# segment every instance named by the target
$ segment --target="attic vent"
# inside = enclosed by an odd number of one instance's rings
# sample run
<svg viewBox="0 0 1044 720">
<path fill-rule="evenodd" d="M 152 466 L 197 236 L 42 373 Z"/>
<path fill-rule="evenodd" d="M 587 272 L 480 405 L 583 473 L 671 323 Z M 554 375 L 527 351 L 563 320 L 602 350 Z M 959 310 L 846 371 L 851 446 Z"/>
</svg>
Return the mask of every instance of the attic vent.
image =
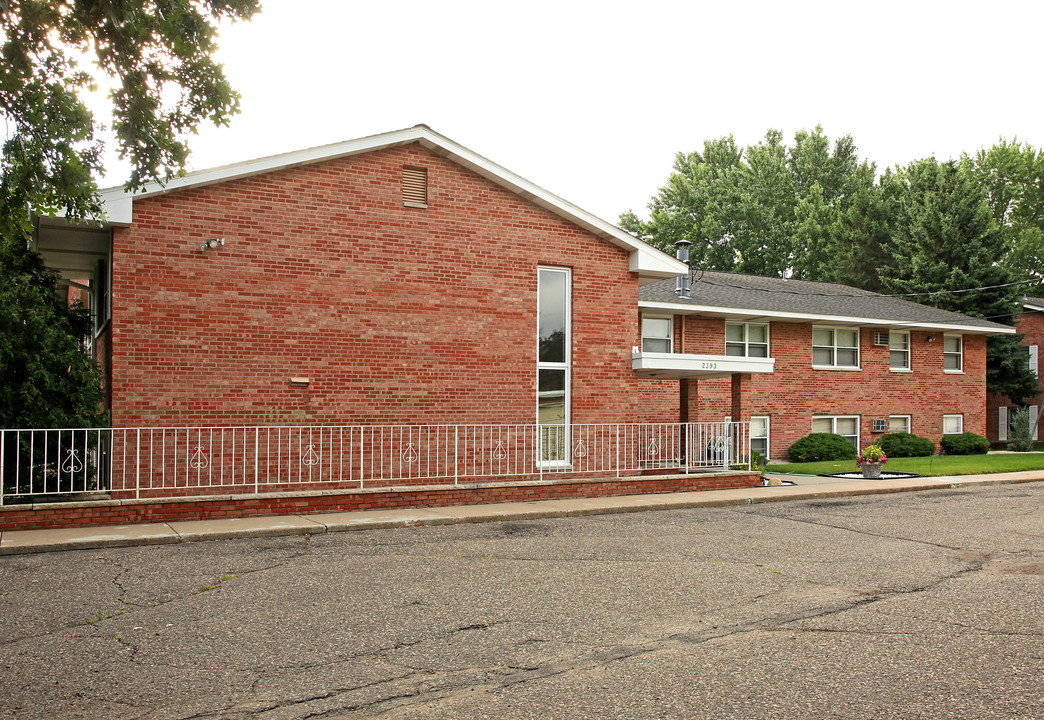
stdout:
<svg viewBox="0 0 1044 720">
<path fill-rule="evenodd" d="M 873 433 L 884 433 L 888 431 L 888 422 L 889 422 L 887 418 L 879 419 L 873 419 L 872 430 Z"/>
<path fill-rule="evenodd" d="M 426 168 L 404 167 L 402 186 L 403 206 L 417 208 L 427 208 L 427 172 Z"/>
<path fill-rule="evenodd" d="M 889 346 L 890 342 L 889 332 L 874 332 L 874 342 L 875 346 Z"/>
</svg>

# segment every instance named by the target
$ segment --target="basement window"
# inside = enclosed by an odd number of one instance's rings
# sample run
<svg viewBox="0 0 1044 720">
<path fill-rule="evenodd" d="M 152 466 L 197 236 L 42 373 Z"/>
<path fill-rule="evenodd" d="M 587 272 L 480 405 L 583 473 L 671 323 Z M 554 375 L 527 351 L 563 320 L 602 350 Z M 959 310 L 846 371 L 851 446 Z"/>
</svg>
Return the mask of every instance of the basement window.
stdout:
<svg viewBox="0 0 1044 720">
<path fill-rule="evenodd" d="M 405 166 L 403 170 L 402 183 L 402 197 L 404 207 L 427 209 L 427 168 L 422 168 Z"/>
</svg>

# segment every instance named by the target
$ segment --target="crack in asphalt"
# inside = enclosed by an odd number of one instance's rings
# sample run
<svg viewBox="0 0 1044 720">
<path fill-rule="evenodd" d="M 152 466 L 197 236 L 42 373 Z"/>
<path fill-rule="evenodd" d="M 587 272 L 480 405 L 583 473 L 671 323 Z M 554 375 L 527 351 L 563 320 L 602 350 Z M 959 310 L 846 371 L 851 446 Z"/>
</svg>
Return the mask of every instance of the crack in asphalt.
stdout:
<svg viewBox="0 0 1044 720">
<path fill-rule="evenodd" d="M 118 570 L 110 581 L 118 593 L 116 599 L 120 607 L 109 615 L 101 611 L 98 617 L 77 621 L 70 621 L 40 632 L 9 638 L 0 642 L 0 647 L 53 635 L 62 632 L 79 628 L 98 626 L 107 621 L 137 611 L 150 610 L 181 602 L 201 594 L 199 589 L 179 596 L 153 603 L 141 603 L 125 599 L 127 590 L 123 585 L 122 577 L 133 571 L 111 557 L 97 558 L 103 562 L 115 565 Z M 220 577 L 230 574 L 240 577 L 287 566 L 296 560 L 312 554 L 310 546 L 311 535 L 305 535 L 302 550 L 292 553 L 280 562 L 234 573 L 225 573 Z M 96 637 L 106 637 L 99 633 Z"/>
</svg>

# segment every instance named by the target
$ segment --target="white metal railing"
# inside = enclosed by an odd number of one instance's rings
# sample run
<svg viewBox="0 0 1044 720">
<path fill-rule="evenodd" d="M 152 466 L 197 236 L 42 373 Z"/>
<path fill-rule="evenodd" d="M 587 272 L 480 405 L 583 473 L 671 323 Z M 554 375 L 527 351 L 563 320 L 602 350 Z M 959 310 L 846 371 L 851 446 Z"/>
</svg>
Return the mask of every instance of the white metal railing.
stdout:
<svg viewBox="0 0 1044 720">
<path fill-rule="evenodd" d="M 122 497 L 169 497 L 203 492 L 258 493 L 290 490 L 479 482 L 515 478 L 526 481 L 552 474 L 633 475 L 656 470 L 671 471 L 707 467 L 750 467 L 749 423 L 644 424 L 359 426 L 37 429 L 0 429 L 0 505 L 12 498 L 106 491 Z"/>
</svg>

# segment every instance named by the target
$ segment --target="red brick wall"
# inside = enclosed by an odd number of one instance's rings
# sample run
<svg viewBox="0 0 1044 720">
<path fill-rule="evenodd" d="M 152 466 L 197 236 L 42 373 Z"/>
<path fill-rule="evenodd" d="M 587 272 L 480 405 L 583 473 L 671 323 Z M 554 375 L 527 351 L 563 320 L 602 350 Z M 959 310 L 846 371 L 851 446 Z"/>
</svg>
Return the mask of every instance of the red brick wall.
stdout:
<svg viewBox="0 0 1044 720">
<path fill-rule="evenodd" d="M 911 431 L 938 442 L 942 435 L 943 414 L 964 414 L 964 430 L 984 434 L 986 429 L 985 374 L 985 337 L 964 334 L 964 373 L 958 374 L 943 373 L 943 333 L 911 331 L 911 373 L 889 371 L 889 348 L 874 346 L 873 328 L 860 329 L 860 371 L 812 370 L 811 324 L 772 322 L 770 326 L 770 354 L 776 361 L 773 374 L 751 374 L 749 383 L 742 383 L 738 393 L 742 412 L 737 418 L 733 405 L 733 385 L 730 377 L 698 381 L 698 408 L 691 421 L 716 422 L 731 414 L 735 420 L 747 420 L 752 415 L 770 415 L 770 455 L 781 460 L 790 444 L 811 432 L 812 415 L 860 415 L 860 442 L 865 446 L 881 436 L 872 432 L 872 419 L 896 415 L 911 415 Z M 724 320 L 689 316 L 685 325 L 686 352 L 717 355 L 725 353 Z M 677 418 L 677 384 L 664 382 L 658 394 L 646 393 L 648 417 Z M 929 334 L 935 337 L 934 343 L 926 341 Z"/>
<path fill-rule="evenodd" d="M 116 426 L 171 424 L 533 423 L 535 418 L 537 265 L 565 266 L 573 269 L 572 418 L 574 422 L 633 421 L 640 402 L 639 383 L 630 368 L 630 348 L 638 342 L 637 279 L 628 269 L 628 253 L 416 144 L 135 201 L 133 226 L 115 231 L 112 329 L 113 419 Z M 401 197 L 401 174 L 404 165 L 428 168 L 428 209 L 404 208 Z M 227 239 L 223 248 L 201 252 L 198 245 L 212 236 Z M 290 376 L 310 378 L 310 388 L 289 388 Z"/>
<path fill-rule="evenodd" d="M 1021 344 L 1025 346 L 1038 346 L 1038 352 L 1044 349 L 1044 313 L 1031 310 L 1024 310 L 1019 316 L 1016 322 L 1016 330 L 1025 336 Z M 1016 406 L 1008 397 L 992 393 L 987 393 L 987 428 L 986 437 L 992 441 L 999 441 L 999 407 L 1007 407 L 1010 413 Z M 1025 404 L 1035 406 L 1039 409 L 1044 402 L 1044 394 L 1039 394 L 1027 400 Z M 1044 432 L 1038 431 L 1038 437 L 1044 437 Z"/>
</svg>

